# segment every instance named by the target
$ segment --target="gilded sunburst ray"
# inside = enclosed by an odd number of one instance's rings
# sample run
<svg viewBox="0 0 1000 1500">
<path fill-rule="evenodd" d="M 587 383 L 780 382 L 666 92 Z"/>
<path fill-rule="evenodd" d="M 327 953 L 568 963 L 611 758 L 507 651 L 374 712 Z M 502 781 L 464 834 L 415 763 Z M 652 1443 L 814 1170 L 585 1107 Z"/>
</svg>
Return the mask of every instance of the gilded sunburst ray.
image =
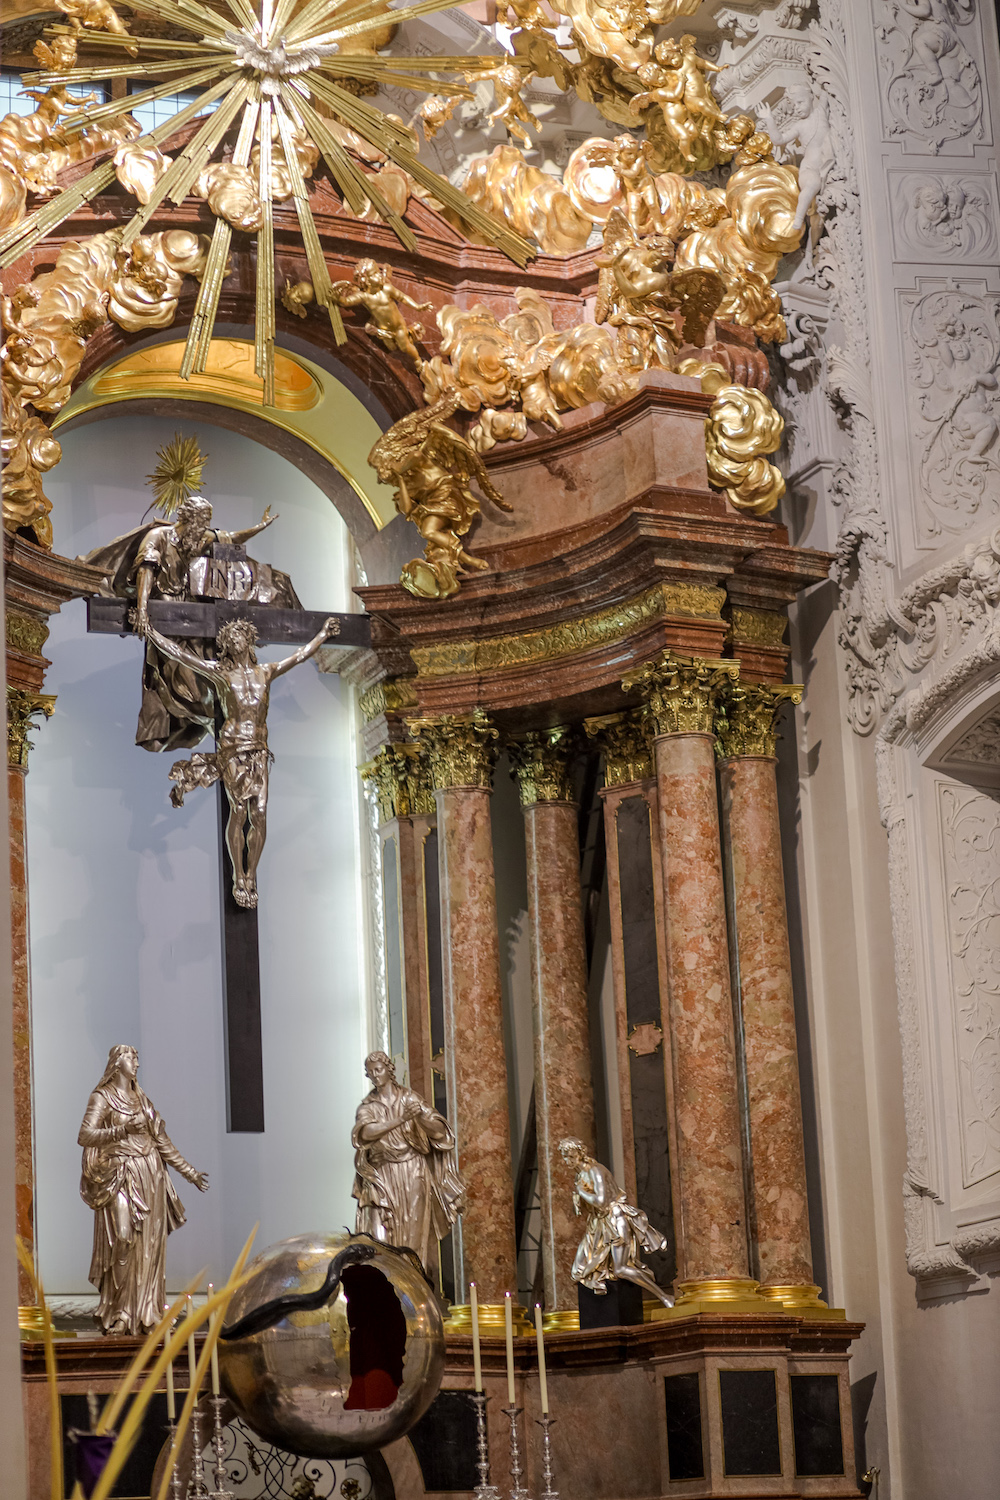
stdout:
<svg viewBox="0 0 1000 1500">
<path fill-rule="evenodd" d="M 116 77 L 163 79 L 129 98 L 131 109 L 176 95 L 179 75 L 194 98 L 164 123 L 128 142 L 129 151 L 158 151 L 185 126 L 198 119 L 196 131 L 173 159 L 161 158 L 161 174 L 121 232 L 122 248 L 132 245 L 165 201 L 180 204 L 236 131 L 227 166 L 244 172 L 260 197 L 257 243 L 256 363 L 267 403 L 273 399 L 275 319 L 273 204 L 275 164 L 286 170 L 317 303 L 326 308 L 338 343 L 346 337 L 313 216 L 300 151 L 318 151 L 349 208 L 358 214 L 368 202 L 410 251 L 416 247 L 413 234 L 346 150 L 337 129 L 345 126 L 424 187 L 480 237 L 523 266 L 534 247 L 419 160 L 413 132 L 352 90 L 358 83 L 469 97 L 471 82 L 497 64 L 496 56 L 383 56 L 373 47 L 359 56 L 352 43 L 409 20 L 454 8 L 455 0 L 420 0 L 391 9 L 381 0 L 224 0 L 233 20 L 193 0 L 132 0 L 133 9 L 167 25 L 202 34 L 188 42 L 52 25 L 45 33 L 49 38 L 72 36 L 78 47 L 122 50 L 128 61 L 42 70 L 24 79 L 34 87 L 95 83 Z M 0 235 L 0 268 L 12 264 L 86 202 L 108 188 L 116 177 L 115 161 L 106 160 Z M 184 377 L 205 369 L 234 230 L 224 218 L 217 217 L 181 369 Z M 90 103 L 62 123 L 66 139 L 122 114 L 122 100 Z"/>
</svg>

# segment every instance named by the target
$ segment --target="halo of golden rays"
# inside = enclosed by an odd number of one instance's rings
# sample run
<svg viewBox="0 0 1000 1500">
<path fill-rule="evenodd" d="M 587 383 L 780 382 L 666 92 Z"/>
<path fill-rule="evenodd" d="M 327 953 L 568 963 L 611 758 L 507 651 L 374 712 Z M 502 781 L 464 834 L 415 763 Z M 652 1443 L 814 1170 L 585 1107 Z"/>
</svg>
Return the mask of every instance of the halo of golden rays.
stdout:
<svg viewBox="0 0 1000 1500">
<path fill-rule="evenodd" d="M 199 90 L 197 97 L 166 121 L 128 143 L 135 148 L 158 148 L 211 105 L 215 105 L 122 230 L 121 247 L 127 250 L 165 201 L 180 205 L 238 120 L 232 163 L 247 169 L 255 142 L 259 145 L 257 183 L 263 213 L 258 231 L 255 366 L 264 383 L 264 402 L 274 403 L 275 282 L 271 166 L 272 122 L 288 167 L 302 240 L 317 303 L 326 308 L 337 343 L 346 339 L 294 145 L 295 132 L 304 133 L 318 149 L 347 205 L 358 214 L 368 201 L 409 251 L 417 249 L 413 233 L 383 199 L 372 179 L 361 172 L 331 127 L 331 118 L 350 129 L 412 177 L 479 235 L 521 266 L 535 253 L 534 247 L 419 160 L 411 130 L 350 90 L 355 80 L 433 94 L 470 95 L 469 83 L 498 64 L 498 56 L 383 56 L 339 50 L 345 42 L 412 19 L 455 8 L 456 0 L 421 0 L 387 9 L 383 0 L 243 0 L 223 0 L 235 23 L 194 0 L 130 0 L 133 9 L 168 25 L 202 33 L 198 40 L 182 41 L 52 26 L 45 35 L 73 34 L 78 46 L 118 49 L 137 61 L 41 71 L 24 79 L 33 86 L 98 82 L 115 77 L 168 79 L 129 97 L 131 109 L 176 94 L 181 81 L 186 92 Z M 67 189 L 42 204 L 0 236 L 0 270 L 17 260 L 74 212 L 111 185 L 116 176 L 114 160 L 105 160 Z M 232 225 L 217 216 L 180 371 L 185 378 L 205 368 L 232 239 Z M 88 105 L 61 127 L 68 138 L 123 112 L 121 99 Z M 501 61 L 527 67 L 522 60 L 504 55 Z"/>
<path fill-rule="evenodd" d="M 176 433 L 171 442 L 163 445 L 156 452 L 157 462 L 152 472 L 146 476 L 146 483 L 153 491 L 155 508 L 169 519 L 176 513 L 182 502 L 199 489 L 208 455 L 202 452 L 197 438 Z"/>
</svg>

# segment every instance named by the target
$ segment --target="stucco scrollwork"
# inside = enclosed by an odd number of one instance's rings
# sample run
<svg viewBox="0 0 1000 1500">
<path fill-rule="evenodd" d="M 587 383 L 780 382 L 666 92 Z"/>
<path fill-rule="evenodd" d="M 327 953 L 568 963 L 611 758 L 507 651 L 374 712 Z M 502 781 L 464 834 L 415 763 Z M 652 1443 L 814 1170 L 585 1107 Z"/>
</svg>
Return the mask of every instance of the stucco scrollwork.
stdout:
<svg viewBox="0 0 1000 1500">
<path fill-rule="evenodd" d="M 891 120 L 891 134 L 913 136 L 936 154 L 946 143 L 962 140 L 973 142 L 983 140 L 982 89 L 979 67 L 962 39 L 961 29 L 975 17 L 975 0 L 882 0 L 883 22 L 877 31 L 882 47 L 880 61 L 886 77 L 884 98 Z"/>
<path fill-rule="evenodd" d="M 910 381 L 918 412 L 919 488 L 925 503 L 924 532 L 930 537 L 966 528 L 969 518 L 984 506 L 995 509 L 1000 502 L 998 434 L 1000 429 L 1000 297 L 950 288 L 902 298 L 908 309 L 906 328 Z"/>
</svg>

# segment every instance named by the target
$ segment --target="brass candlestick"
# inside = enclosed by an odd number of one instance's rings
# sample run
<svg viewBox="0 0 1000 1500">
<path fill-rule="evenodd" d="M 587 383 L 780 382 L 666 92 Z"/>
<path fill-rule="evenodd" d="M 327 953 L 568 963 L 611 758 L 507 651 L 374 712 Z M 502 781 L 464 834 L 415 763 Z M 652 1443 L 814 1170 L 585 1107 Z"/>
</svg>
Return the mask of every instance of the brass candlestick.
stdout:
<svg viewBox="0 0 1000 1500">
<path fill-rule="evenodd" d="M 489 1398 L 482 1392 L 474 1392 L 472 1398 L 476 1408 L 477 1424 L 477 1466 L 479 1477 L 479 1483 L 474 1492 L 477 1500 L 501 1500 L 499 1489 L 489 1483 L 490 1471 L 486 1416 L 486 1404 Z"/>
<path fill-rule="evenodd" d="M 551 1454 L 551 1444 L 550 1429 L 554 1421 L 546 1411 L 538 1421 L 543 1431 L 543 1471 L 544 1489 L 542 1495 L 542 1500 L 559 1500 L 558 1493 L 553 1487 L 553 1474 Z"/>
<path fill-rule="evenodd" d="M 235 1500 L 232 1494 L 226 1487 L 227 1476 L 223 1454 L 223 1425 L 220 1417 L 226 1399 L 220 1395 L 214 1395 L 210 1398 L 213 1411 L 213 1444 L 215 1456 L 213 1471 L 215 1487 L 210 1496 L 210 1500 Z"/>
<path fill-rule="evenodd" d="M 521 1485 L 522 1470 L 517 1429 L 517 1419 L 523 1410 L 515 1405 L 509 1405 L 502 1409 L 510 1422 L 510 1452 L 511 1500 L 531 1500 L 530 1492 Z"/>
</svg>

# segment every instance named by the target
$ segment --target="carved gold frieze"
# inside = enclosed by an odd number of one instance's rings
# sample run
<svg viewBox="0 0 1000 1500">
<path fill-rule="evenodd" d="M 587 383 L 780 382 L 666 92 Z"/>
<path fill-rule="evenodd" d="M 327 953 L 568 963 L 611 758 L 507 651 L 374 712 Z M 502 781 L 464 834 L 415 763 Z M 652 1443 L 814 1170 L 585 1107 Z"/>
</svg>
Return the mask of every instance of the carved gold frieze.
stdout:
<svg viewBox="0 0 1000 1500">
<path fill-rule="evenodd" d="M 783 646 L 788 622 L 787 616 L 783 613 L 737 606 L 732 606 L 728 639 L 735 645 L 746 645 L 774 649 Z"/>
<path fill-rule="evenodd" d="M 389 678 L 377 683 L 360 694 L 359 704 L 364 721 L 368 723 L 381 715 L 416 708 L 418 699 L 410 678 L 395 679 Z"/>
<path fill-rule="evenodd" d="M 49 717 L 53 714 L 56 696 L 8 686 L 7 693 L 8 765 L 27 770 L 29 752 L 32 743 L 28 736 L 34 720 L 38 715 Z"/>
<path fill-rule="evenodd" d="M 640 691 L 643 699 L 642 710 L 647 730 L 654 737 L 675 734 L 713 734 L 717 705 L 721 696 L 739 674 L 739 663 L 735 661 L 678 656 L 666 650 L 657 658 L 638 667 L 623 679 L 622 686 L 626 692 Z"/>
<path fill-rule="evenodd" d="M 470 714 L 417 717 L 407 720 L 409 729 L 428 762 L 435 791 L 469 787 L 491 789 L 492 774 L 497 754 L 498 731 L 493 727 L 485 711 L 477 708 Z"/>
<path fill-rule="evenodd" d="M 620 786 L 643 781 L 653 776 L 652 760 L 640 713 L 623 712 L 609 715 L 587 718 L 583 725 L 586 734 L 598 744 L 604 755 L 604 774 L 606 787 Z"/>
<path fill-rule="evenodd" d="M 411 649 L 420 678 L 487 672 L 556 659 L 605 644 L 614 644 L 645 625 L 674 615 L 718 621 L 725 598 L 725 590 L 708 585 L 681 583 L 660 583 L 631 599 L 578 619 L 518 634 Z"/>
<path fill-rule="evenodd" d="M 387 822 L 395 818 L 423 814 L 433 814 L 435 810 L 434 796 L 428 765 L 422 755 L 420 746 L 411 743 L 383 745 L 372 761 L 361 768 L 362 777 L 373 785 L 379 803 L 381 822 Z"/>
<path fill-rule="evenodd" d="M 777 722 L 785 703 L 800 704 L 804 689 L 799 685 L 766 685 L 737 683 L 722 696 L 717 706 L 715 723 L 718 751 L 721 759 L 741 757 L 775 757 L 777 744 Z"/>
<path fill-rule="evenodd" d="M 576 732 L 566 725 L 528 733 L 522 739 L 507 745 L 507 751 L 518 786 L 521 804 L 526 807 L 541 802 L 569 802 L 573 800 L 573 791 L 569 773 L 570 767 L 578 752 L 579 744 Z"/>
<path fill-rule="evenodd" d="M 45 642 L 49 634 L 49 627 L 45 622 L 32 616 L 23 615 L 8 609 L 6 613 L 5 627 L 6 645 L 28 656 L 40 656 Z"/>
</svg>

